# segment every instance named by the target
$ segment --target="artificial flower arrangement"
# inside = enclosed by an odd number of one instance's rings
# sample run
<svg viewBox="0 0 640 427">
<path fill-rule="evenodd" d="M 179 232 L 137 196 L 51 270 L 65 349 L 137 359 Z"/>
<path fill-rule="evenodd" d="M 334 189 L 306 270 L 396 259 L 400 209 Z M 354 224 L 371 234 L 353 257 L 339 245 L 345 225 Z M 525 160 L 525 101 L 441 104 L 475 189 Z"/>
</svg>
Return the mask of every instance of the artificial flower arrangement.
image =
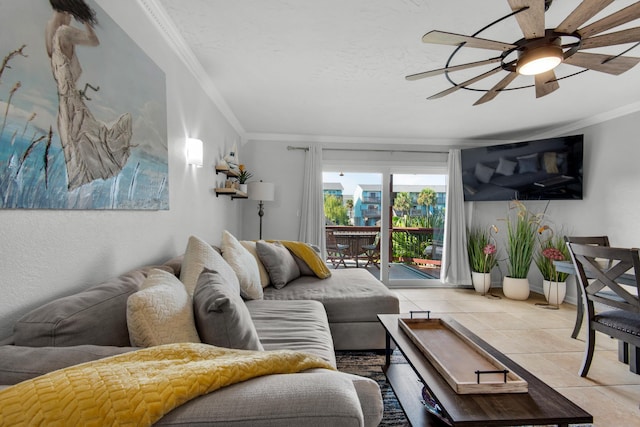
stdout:
<svg viewBox="0 0 640 427">
<path fill-rule="evenodd" d="M 472 271 L 482 273 L 488 273 L 496 266 L 498 261 L 497 256 L 497 247 L 495 243 L 495 239 L 491 236 L 491 233 L 497 233 L 498 229 L 494 224 L 488 227 L 474 228 L 468 232 L 468 242 L 467 247 L 469 259 Z"/>
<path fill-rule="evenodd" d="M 538 237 L 547 235 L 549 236 L 540 241 L 539 250 L 535 257 L 535 263 L 545 280 L 552 281 L 560 283 L 566 281 L 568 277 L 568 273 L 558 272 L 553 262 L 569 260 L 570 258 L 569 250 L 564 240 L 561 236 L 555 236 L 552 229 L 547 224 L 538 229 Z"/>
</svg>

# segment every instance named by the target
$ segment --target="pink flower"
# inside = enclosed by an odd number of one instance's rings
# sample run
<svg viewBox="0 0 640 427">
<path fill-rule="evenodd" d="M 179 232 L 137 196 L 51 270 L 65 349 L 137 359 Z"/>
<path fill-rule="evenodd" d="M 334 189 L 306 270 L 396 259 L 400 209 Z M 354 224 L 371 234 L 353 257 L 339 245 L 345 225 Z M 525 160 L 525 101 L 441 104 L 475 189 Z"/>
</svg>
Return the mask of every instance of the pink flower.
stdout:
<svg viewBox="0 0 640 427">
<path fill-rule="evenodd" d="M 483 249 L 483 253 L 486 255 L 491 255 L 495 253 L 496 253 L 496 249 L 495 245 L 491 244 L 487 244 Z"/>
<path fill-rule="evenodd" d="M 551 247 L 547 248 L 542 251 L 542 255 L 546 258 L 553 261 L 561 261 L 565 259 L 564 255 L 562 253 L 559 249 Z"/>
</svg>

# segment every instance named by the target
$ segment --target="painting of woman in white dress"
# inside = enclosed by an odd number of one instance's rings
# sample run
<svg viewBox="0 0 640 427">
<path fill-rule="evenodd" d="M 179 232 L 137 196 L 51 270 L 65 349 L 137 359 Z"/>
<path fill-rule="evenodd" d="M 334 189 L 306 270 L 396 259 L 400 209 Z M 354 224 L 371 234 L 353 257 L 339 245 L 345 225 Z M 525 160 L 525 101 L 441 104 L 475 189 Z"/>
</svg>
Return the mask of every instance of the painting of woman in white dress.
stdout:
<svg viewBox="0 0 640 427">
<path fill-rule="evenodd" d="M 0 42 L 0 208 L 95 209 L 168 209 L 168 156 L 166 130 L 166 92 L 164 72 L 146 54 L 93 0 L 22 0 L 18 2 L 0 2 L 0 26 L 4 29 Z"/>
</svg>

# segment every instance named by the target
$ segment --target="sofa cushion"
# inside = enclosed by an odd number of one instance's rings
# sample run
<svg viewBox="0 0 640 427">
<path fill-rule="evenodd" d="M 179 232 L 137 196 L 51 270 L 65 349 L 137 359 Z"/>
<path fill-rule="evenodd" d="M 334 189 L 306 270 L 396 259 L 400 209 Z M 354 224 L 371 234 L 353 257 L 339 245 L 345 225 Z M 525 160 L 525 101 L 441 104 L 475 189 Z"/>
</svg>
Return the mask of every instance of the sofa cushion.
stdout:
<svg viewBox="0 0 640 427">
<path fill-rule="evenodd" d="M 514 161 L 501 157 L 499 161 L 498 165 L 496 169 L 496 173 L 502 175 L 509 176 L 513 175 L 518 163 Z"/>
<path fill-rule="evenodd" d="M 75 294 L 52 301 L 33 310 L 17 321 L 14 327 L 14 345 L 35 347 L 50 346 L 70 346 L 87 344 L 113 346 L 130 346 L 126 317 L 127 298 L 137 291 L 146 277 L 147 270 L 139 269 L 125 274 L 119 277 L 94 286 Z"/>
<path fill-rule="evenodd" d="M 197 333 L 194 320 L 192 300 L 182 282 L 172 274 L 156 269 L 151 271 L 141 286 L 141 290 L 129 296 L 127 303 L 127 324 L 132 345 L 139 347 L 149 347 L 165 344 L 185 342 L 201 342 Z"/>
<path fill-rule="evenodd" d="M 279 289 L 283 287 L 288 283 L 296 278 L 300 277 L 300 271 L 296 262 L 289 250 L 279 242 L 270 243 L 262 241 L 258 241 L 256 245 L 256 249 L 259 256 L 265 267 L 269 273 L 271 283 L 275 288 Z"/>
<path fill-rule="evenodd" d="M 254 350 L 263 350 L 263 348 L 248 310 L 239 294 L 223 279 L 219 273 L 205 268 L 199 278 L 194 295 L 194 311 L 197 330 L 203 342 L 213 345 L 228 348 Z"/>
<path fill-rule="evenodd" d="M 399 313 L 399 301 L 395 293 L 391 291 L 381 282 L 373 277 L 366 269 L 353 269 L 334 270 L 331 277 L 320 281 L 317 277 L 303 276 L 291 282 L 284 289 L 265 288 L 264 298 L 270 300 L 313 300 L 321 302 L 324 306 L 330 323 L 349 322 L 378 322 L 377 313 Z"/>
<path fill-rule="evenodd" d="M 484 183 L 489 183 L 495 171 L 495 169 L 485 165 L 482 163 L 477 163 L 475 167 L 474 175 L 479 182 Z"/>
<path fill-rule="evenodd" d="M 240 288 L 240 292 L 243 298 L 248 299 L 262 299 L 263 295 L 259 269 L 258 264 L 254 257 L 232 234 L 225 230 L 222 236 L 222 255 L 224 259 L 231 267 L 238 278 Z"/>
<path fill-rule="evenodd" d="M 223 280 L 239 292 L 240 292 L 240 286 L 236 274 L 219 252 L 214 249 L 211 245 L 192 235 L 189 239 L 181 268 L 180 279 L 184 284 L 189 294 L 193 295 L 199 276 L 205 267 L 218 272 Z"/>
<path fill-rule="evenodd" d="M 306 352 L 319 356 L 335 366 L 335 353 L 331 334 L 325 310 L 321 303 L 314 301 L 275 301 L 255 300 L 246 302 L 246 306 L 250 314 L 261 342 L 265 350 L 274 350 L 287 349 Z"/>
<path fill-rule="evenodd" d="M 136 347 L 123 347 L 82 345 L 67 347 L 28 347 L 8 345 L 0 347 L 0 385 L 12 385 L 62 368 L 136 350 Z"/>
<path fill-rule="evenodd" d="M 260 278 L 261 286 L 264 288 L 270 284 L 270 280 L 268 272 L 259 257 L 257 253 L 256 246 L 256 241 L 239 241 L 245 249 L 247 249 L 256 260 L 258 267 Z"/>
</svg>

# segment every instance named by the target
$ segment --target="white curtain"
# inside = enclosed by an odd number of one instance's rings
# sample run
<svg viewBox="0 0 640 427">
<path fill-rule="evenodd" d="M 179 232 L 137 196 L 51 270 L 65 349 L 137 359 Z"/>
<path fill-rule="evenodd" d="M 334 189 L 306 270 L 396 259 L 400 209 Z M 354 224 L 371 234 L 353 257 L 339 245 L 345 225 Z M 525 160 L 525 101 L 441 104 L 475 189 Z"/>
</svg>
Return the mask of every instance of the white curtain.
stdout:
<svg viewBox="0 0 640 427">
<path fill-rule="evenodd" d="M 318 146 L 310 146 L 306 152 L 304 182 L 303 183 L 303 194 L 301 212 L 301 219 L 299 236 L 299 240 L 311 244 L 316 245 L 321 249 L 321 253 L 325 254 L 325 235 L 324 230 L 325 220 L 324 216 L 322 172 L 322 149 Z"/>
<path fill-rule="evenodd" d="M 441 282 L 459 285 L 471 285 L 471 271 L 468 259 L 463 187 L 462 180 L 461 157 L 459 149 L 450 149 L 448 160 L 448 182 L 445 221 L 445 233 L 442 262 Z"/>
</svg>

